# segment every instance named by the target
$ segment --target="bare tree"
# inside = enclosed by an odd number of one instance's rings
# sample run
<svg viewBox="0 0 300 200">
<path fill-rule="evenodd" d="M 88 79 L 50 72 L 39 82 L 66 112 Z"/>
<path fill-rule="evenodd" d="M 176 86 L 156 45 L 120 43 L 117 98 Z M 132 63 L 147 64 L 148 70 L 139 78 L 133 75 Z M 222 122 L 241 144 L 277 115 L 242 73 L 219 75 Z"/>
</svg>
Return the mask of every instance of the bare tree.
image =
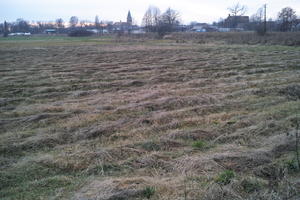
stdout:
<svg viewBox="0 0 300 200">
<path fill-rule="evenodd" d="M 87 21 L 85 20 L 81 20 L 80 22 L 80 26 L 83 27 L 85 27 L 87 23 Z"/>
<path fill-rule="evenodd" d="M 8 25 L 6 21 L 4 21 L 4 31 L 3 29 L 4 33 L 3 36 L 6 37 L 8 36 Z"/>
<path fill-rule="evenodd" d="M 155 26 L 157 31 L 157 27 L 158 27 L 161 15 L 161 12 L 159 8 L 158 7 L 154 7 L 153 5 L 152 10 L 153 20 L 154 26 L 154 28 Z"/>
<path fill-rule="evenodd" d="M 58 18 L 57 20 L 56 18 L 56 27 L 59 28 L 64 28 L 64 22 L 62 18 Z"/>
<path fill-rule="evenodd" d="M 286 7 L 281 10 L 281 12 L 279 12 L 278 17 L 279 22 L 281 23 L 280 28 L 281 31 L 291 31 L 294 25 L 295 27 L 297 20 L 296 11 L 295 11 L 291 8 L 290 7 Z"/>
<path fill-rule="evenodd" d="M 95 26 L 98 31 L 100 28 L 100 23 L 98 15 L 96 15 L 95 20 Z"/>
<path fill-rule="evenodd" d="M 15 28 L 17 29 L 15 30 L 13 31 L 22 32 L 29 32 L 30 27 L 28 22 L 21 18 L 17 19 Z"/>
<path fill-rule="evenodd" d="M 264 6 L 258 9 L 256 14 L 255 14 L 251 17 L 251 21 L 254 26 L 255 31 L 256 29 L 257 34 L 261 35 L 265 35 L 267 31 L 267 16 L 266 8 L 267 10 L 267 5 L 265 4 Z"/>
<path fill-rule="evenodd" d="M 158 30 L 159 35 L 163 36 L 164 34 L 168 32 L 172 32 L 175 31 L 176 27 L 176 26 L 180 24 L 180 16 L 179 12 L 170 8 L 169 8 L 160 16 Z"/>
<path fill-rule="evenodd" d="M 149 7 L 146 12 L 143 18 L 143 24 L 148 32 L 153 32 L 157 30 L 157 26 L 159 25 L 160 13 L 160 9 L 154 6 L 149 6 Z"/>
<path fill-rule="evenodd" d="M 251 16 L 250 20 L 251 22 L 260 23 L 263 21 L 264 15 L 264 11 L 262 7 L 260 8 L 259 8 L 255 14 Z"/>
<path fill-rule="evenodd" d="M 152 31 L 153 23 L 153 19 L 151 7 L 149 7 L 144 15 L 142 22 L 143 26 L 144 26 L 147 32 L 151 32 Z"/>
<path fill-rule="evenodd" d="M 102 32 L 101 25 L 98 15 L 96 15 L 95 20 L 95 28 L 97 29 L 97 33 L 98 35 L 101 29 L 101 35 L 103 31 Z"/>
<path fill-rule="evenodd" d="M 73 15 L 70 19 L 69 24 L 70 22 L 70 26 L 73 28 L 77 26 L 75 25 L 77 25 L 79 21 L 78 17 L 74 16 Z"/>
<path fill-rule="evenodd" d="M 238 3 L 234 5 L 233 6 L 228 8 L 228 11 L 229 9 L 231 15 L 236 16 L 241 16 L 245 14 L 247 10 L 247 7 L 244 5 L 240 5 L 240 3 Z"/>
<path fill-rule="evenodd" d="M 179 20 L 180 16 L 178 11 L 177 13 L 177 11 L 170 8 L 169 7 L 161 17 L 162 22 L 170 26 L 175 26 L 173 25 L 179 24 Z"/>
</svg>

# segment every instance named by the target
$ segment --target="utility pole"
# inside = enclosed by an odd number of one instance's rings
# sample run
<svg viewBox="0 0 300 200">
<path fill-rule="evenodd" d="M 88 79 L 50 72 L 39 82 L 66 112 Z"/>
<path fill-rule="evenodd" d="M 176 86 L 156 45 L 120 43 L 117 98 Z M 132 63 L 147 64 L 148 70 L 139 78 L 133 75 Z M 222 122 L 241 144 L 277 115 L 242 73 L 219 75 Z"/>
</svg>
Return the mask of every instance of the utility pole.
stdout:
<svg viewBox="0 0 300 200">
<path fill-rule="evenodd" d="M 267 4 L 264 4 L 264 34 L 266 34 L 267 30 Z"/>
</svg>

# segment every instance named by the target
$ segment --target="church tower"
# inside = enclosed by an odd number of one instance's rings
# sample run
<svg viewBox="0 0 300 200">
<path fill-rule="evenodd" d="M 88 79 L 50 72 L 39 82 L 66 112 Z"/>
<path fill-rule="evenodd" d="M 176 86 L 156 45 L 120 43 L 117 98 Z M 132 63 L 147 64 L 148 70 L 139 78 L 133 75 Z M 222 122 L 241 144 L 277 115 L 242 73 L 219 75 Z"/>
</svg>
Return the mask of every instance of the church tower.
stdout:
<svg viewBox="0 0 300 200">
<path fill-rule="evenodd" d="M 127 23 L 130 25 L 132 25 L 132 17 L 129 9 L 127 17 Z"/>
</svg>

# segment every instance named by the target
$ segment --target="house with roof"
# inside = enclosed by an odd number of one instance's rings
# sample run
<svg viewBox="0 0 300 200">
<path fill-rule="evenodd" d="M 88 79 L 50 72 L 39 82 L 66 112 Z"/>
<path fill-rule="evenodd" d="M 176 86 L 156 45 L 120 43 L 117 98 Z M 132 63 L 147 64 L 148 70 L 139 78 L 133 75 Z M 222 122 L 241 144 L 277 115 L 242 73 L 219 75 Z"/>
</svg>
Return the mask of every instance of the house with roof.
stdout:
<svg viewBox="0 0 300 200">
<path fill-rule="evenodd" d="M 134 29 L 132 15 L 131 17 L 131 13 L 129 10 L 127 16 L 127 21 L 125 22 L 119 21 L 121 22 L 115 22 L 113 25 L 113 32 L 118 33 L 129 33 Z"/>
<path fill-rule="evenodd" d="M 55 29 L 45 29 L 44 32 L 46 34 L 56 34 L 57 32 L 57 30 Z"/>
<path fill-rule="evenodd" d="M 250 20 L 249 21 L 249 16 L 231 16 L 229 13 L 229 15 L 225 20 L 225 24 L 226 28 L 235 28 L 244 29 L 249 22 Z"/>
</svg>

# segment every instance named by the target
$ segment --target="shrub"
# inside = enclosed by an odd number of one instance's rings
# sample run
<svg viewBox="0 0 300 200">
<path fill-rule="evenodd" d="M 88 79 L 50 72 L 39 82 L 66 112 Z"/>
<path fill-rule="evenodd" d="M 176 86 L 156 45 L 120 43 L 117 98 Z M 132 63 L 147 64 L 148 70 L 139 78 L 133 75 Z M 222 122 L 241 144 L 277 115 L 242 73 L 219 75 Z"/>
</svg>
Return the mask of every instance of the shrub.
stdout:
<svg viewBox="0 0 300 200">
<path fill-rule="evenodd" d="M 159 145 L 159 144 L 156 143 L 152 141 L 148 141 L 150 142 L 146 142 L 142 144 L 141 143 L 141 147 L 145 150 L 150 151 L 159 151 L 161 149 Z"/>
<path fill-rule="evenodd" d="M 241 187 L 242 186 L 244 191 L 248 193 L 250 193 L 261 190 L 262 188 L 262 183 L 257 180 L 258 179 L 252 178 L 244 178 L 241 183 Z"/>
<path fill-rule="evenodd" d="M 266 35 L 266 32 L 263 25 L 258 25 L 260 26 L 256 27 L 256 31 L 255 29 L 256 33 L 260 36 L 262 36 Z"/>
<path fill-rule="evenodd" d="M 235 177 L 235 173 L 231 170 L 225 170 L 216 177 L 215 182 L 219 184 L 225 185 L 229 184 L 234 177 Z"/>
<path fill-rule="evenodd" d="M 149 186 L 145 188 L 142 192 L 143 197 L 147 197 L 145 198 L 149 199 L 153 196 L 155 192 L 155 188 L 153 187 L 149 187 Z"/>
<path fill-rule="evenodd" d="M 202 150 L 208 148 L 208 144 L 204 141 L 203 140 L 199 140 L 197 141 L 196 141 L 192 143 L 192 147 L 194 147 L 194 148 Z"/>
<path fill-rule="evenodd" d="M 94 33 L 86 30 L 73 30 L 75 31 L 71 31 L 68 35 L 68 36 L 73 37 L 81 37 L 94 35 L 92 34 Z"/>
<path fill-rule="evenodd" d="M 290 172 L 295 172 L 299 171 L 299 167 L 297 161 L 298 160 L 293 159 L 285 161 L 285 166 L 288 170 Z"/>
</svg>

